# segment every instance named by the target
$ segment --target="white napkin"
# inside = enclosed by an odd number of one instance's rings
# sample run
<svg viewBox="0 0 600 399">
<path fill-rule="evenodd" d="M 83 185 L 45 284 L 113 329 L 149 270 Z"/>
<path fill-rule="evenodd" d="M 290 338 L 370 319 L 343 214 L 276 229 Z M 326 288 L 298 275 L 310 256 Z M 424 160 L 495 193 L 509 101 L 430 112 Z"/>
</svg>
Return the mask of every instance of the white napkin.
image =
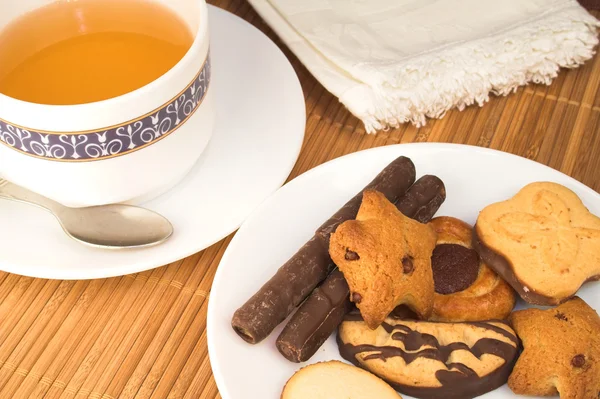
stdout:
<svg viewBox="0 0 600 399">
<path fill-rule="evenodd" d="M 451 108 L 463 108 L 474 103 L 483 105 L 492 93 L 504 95 L 529 82 L 549 84 L 561 67 L 576 67 L 592 57 L 597 43 L 597 29 L 600 23 L 574 0 L 248 0 L 252 5 L 305 65 L 313 75 L 355 115 L 361 119 L 370 133 L 409 121 L 418 125 L 424 124 L 427 117 L 438 118 Z"/>
</svg>

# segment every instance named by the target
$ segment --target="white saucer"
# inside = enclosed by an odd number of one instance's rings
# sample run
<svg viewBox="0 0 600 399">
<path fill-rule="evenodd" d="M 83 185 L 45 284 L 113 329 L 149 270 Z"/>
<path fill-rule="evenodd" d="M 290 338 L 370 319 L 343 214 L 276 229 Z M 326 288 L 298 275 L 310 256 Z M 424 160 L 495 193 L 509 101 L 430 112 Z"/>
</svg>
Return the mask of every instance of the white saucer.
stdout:
<svg viewBox="0 0 600 399">
<path fill-rule="evenodd" d="M 278 399 L 287 380 L 301 367 L 321 361 L 342 360 L 333 335 L 307 363 L 295 364 L 285 360 L 275 348 L 275 341 L 284 325 L 280 325 L 267 339 L 255 346 L 248 344 L 235 334 L 231 326 L 232 314 L 271 277 L 281 265 L 309 239 L 317 228 L 370 181 L 391 161 L 401 155 L 409 156 L 416 166 L 417 176 L 434 173 L 444 181 L 448 197 L 437 214 L 457 217 L 474 224 L 479 211 L 486 205 L 511 197 L 526 184 L 535 181 L 552 181 L 560 183 L 575 191 L 593 214 L 600 215 L 600 194 L 569 177 L 544 165 L 509 154 L 483 148 L 448 144 L 436 144 L 424 143 L 382 147 L 356 153 L 336 159 L 311 170 L 290 182 L 259 207 L 237 232 L 221 261 L 212 286 L 208 312 L 208 347 L 213 373 L 223 399 L 244 399 L 249 398 Z M 596 310 L 600 310 L 600 282 L 586 284 L 577 294 Z M 517 397 L 505 386 L 482 397 L 492 399 Z"/>
<path fill-rule="evenodd" d="M 179 185 L 164 195 L 143 205 L 166 216 L 174 225 L 175 233 L 169 241 L 159 246 L 140 250 L 113 251 L 90 248 L 69 240 L 51 215 L 34 207 L 5 201 L 0 201 L 0 270 L 40 278 L 65 279 L 81 279 L 102 278 L 133 273 L 161 266 L 198 252 L 232 233 L 258 205 L 284 183 L 298 157 L 304 136 L 305 122 L 305 105 L 302 90 L 294 70 L 282 52 L 262 33 L 245 21 L 216 7 L 210 7 L 211 50 L 213 62 L 213 79 L 218 114 L 214 137 L 199 163 Z M 187 123 L 198 123 L 193 118 Z"/>
</svg>

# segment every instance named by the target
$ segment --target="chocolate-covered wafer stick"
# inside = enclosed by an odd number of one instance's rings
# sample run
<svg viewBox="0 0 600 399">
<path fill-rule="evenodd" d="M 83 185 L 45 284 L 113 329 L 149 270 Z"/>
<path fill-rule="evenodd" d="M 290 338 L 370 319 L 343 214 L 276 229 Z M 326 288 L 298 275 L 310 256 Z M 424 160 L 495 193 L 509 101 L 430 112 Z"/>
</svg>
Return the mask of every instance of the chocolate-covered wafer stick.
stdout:
<svg viewBox="0 0 600 399">
<path fill-rule="evenodd" d="M 328 252 L 328 237 L 317 234 L 280 268 L 272 278 L 241 307 L 234 314 L 232 320 L 232 327 L 241 338 L 250 343 L 255 344 L 261 341 L 269 335 L 278 324 L 285 320 L 300 303 L 313 291 L 316 286 L 324 280 L 334 267 Z M 326 224 L 331 225 L 355 218 L 362 199 L 362 192 L 366 189 L 372 189 L 382 192 L 390 201 L 394 202 L 404 195 L 415 180 L 415 167 L 411 160 L 405 157 L 399 157 L 392 162 L 376 176 L 374 180 L 334 215 Z"/>
<path fill-rule="evenodd" d="M 325 280 L 323 284 L 316 288 L 296 312 L 286 327 L 287 333 L 284 340 L 277 340 L 277 347 L 284 357 L 294 362 L 301 362 L 309 359 L 324 342 L 339 324 L 336 320 L 342 320 L 345 314 L 349 312 L 353 307 L 349 299 L 349 287 L 341 272 L 337 268 Z"/>
<path fill-rule="evenodd" d="M 321 237 L 329 244 L 330 235 L 336 230 L 337 226 L 345 221 L 350 220 L 355 218 L 361 205 L 363 192 L 367 190 L 375 190 L 380 192 L 386 196 L 390 202 L 394 203 L 403 196 L 415 181 L 416 175 L 416 171 L 414 165 L 410 159 L 404 157 L 400 157 L 387 167 L 367 186 L 341 208 L 329 219 L 317 229 L 316 235 Z M 400 187 L 405 189 L 402 191 L 397 189 Z"/>
<path fill-rule="evenodd" d="M 256 344 L 269 335 L 273 329 L 291 313 L 296 306 L 308 296 L 319 282 L 323 281 L 335 266 L 329 256 L 327 248 L 322 240 L 314 236 L 293 257 L 288 260 L 262 288 L 241 307 L 234 314 L 232 321 L 233 328 L 240 337 L 251 344 Z"/>
<path fill-rule="evenodd" d="M 293 362 L 304 362 L 311 358 L 343 320 L 345 315 L 351 310 L 348 285 L 340 271 L 336 269 L 325 280 L 321 286 L 313 291 L 292 317 L 281 333 L 276 342 L 276 346 L 285 358 Z M 445 185 L 437 176 L 425 175 L 413 184 L 405 195 L 396 204 L 399 210 L 407 216 L 424 223 L 430 222 L 446 197 Z"/>
<path fill-rule="evenodd" d="M 437 211 L 446 199 L 446 192 L 444 183 L 438 177 L 431 175 L 424 175 L 416 182 L 411 187 L 404 196 L 397 201 L 396 206 L 400 212 L 409 217 L 422 223 L 428 223 L 434 216 Z"/>
</svg>

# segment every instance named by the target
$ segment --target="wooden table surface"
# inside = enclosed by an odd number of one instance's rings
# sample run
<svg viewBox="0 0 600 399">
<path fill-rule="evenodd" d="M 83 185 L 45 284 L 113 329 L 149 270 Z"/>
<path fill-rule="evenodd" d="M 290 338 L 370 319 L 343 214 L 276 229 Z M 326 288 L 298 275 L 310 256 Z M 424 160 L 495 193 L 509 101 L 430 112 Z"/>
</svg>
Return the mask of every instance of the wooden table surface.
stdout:
<svg viewBox="0 0 600 399">
<path fill-rule="evenodd" d="M 206 342 L 206 313 L 211 283 L 220 259 L 231 236 L 209 248 L 188 258 L 154 270 L 123 277 L 90 281 L 61 281 L 36 279 L 0 272 L 0 398 L 144 398 L 220 398 L 212 376 Z M 420 142 L 445 142 L 464 143 L 493 148 L 521 155 L 563 171 L 598 191 L 600 187 L 600 57 L 596 57 L 581 68 L 562 72 L 551 86 L 528 86 L 506 97 L 494 98 L 482 108 L 473 106 L 461 112 L 453 111 L 419 129 L 409 125 L 375 135 L 366 135 L 361 123 L 322 87 L 278 40 L 244 0 L 212 0 L 215 4 L 240 16 L 267 33 L 283 50 L 292 62 L 302 83 L 306 100 L 307 130 L 302 152 L 290 179 L 328 160 L 363 149 L 399 143 Z"/>
</svg>

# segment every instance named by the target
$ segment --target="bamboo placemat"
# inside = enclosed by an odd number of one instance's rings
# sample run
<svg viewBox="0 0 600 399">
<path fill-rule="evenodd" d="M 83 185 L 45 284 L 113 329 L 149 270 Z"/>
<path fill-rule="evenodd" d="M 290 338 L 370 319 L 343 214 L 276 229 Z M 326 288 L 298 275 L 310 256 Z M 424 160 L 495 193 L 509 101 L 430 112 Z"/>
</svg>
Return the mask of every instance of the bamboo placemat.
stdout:
<svg viewBox="0 0 600 399">
<path fill-rule="evenodd" d="M 0 398 L 87 398 L 94 399 L 133 398 L 220 398 L 211 372 L 206 343 L 206 317 L 209 291 L 218 264 L 231 236 L 202 252 L 158 269 L 124 277 L 90 281 L 61 281 L 34 279 L 0 272 Z M 407 124 L 398 129 L 367 136 L 362 126 L 336 99 L 325 91 L 287 49 L 280 45 L 292 61 L 302 83 L 307 103 L 307 129 L 303 150 L 291 176 L 296 176 L 328 160 L 366 148 L 409 142 L 445 142 L 464 143 L 494 148 L 528 157 L 567 173 L 599 192 L 600 184 L 600 55 L 579 69 L 563 71 L 551 86 L 528 86 L 507 97 L 494 98 L 483 108 L 473 106 L 462 112 L 450 112 L 442 120 L 432 121 L 420 129 Z M 214 0 L 213 3 L 237 14 L 260 28 L 279 44 L 277 39 L 244 0 Z"/>
</svg>

